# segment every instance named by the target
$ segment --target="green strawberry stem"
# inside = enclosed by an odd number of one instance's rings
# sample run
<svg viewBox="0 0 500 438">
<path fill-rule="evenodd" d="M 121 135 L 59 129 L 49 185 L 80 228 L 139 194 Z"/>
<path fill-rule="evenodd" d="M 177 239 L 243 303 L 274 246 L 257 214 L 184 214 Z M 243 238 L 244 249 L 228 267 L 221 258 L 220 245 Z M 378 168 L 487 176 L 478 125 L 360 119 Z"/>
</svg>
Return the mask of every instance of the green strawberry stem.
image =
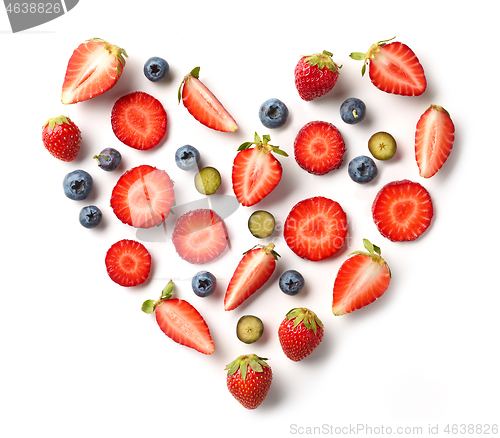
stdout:
<svg viewBox="0 0 500 438">
<path fill-rule="evenodd" d="M 146 300 L 143 304 L 141 310 L 148 314 L 152 314 L 155 310 L 158 304 L 162 302 L 171 298 L 174 288 L 174 284 L 172 280 L 170 280 L 163 290 L 161 295 L 159 299 L 155 301 L 156 300 Z"/>
<path fill-rule="evenodd" d="M 372 45 L 366 53 L 358 52 L 353 52 L 349 55 L 352 59 L 356 60 L 360 60 L 364 61 L 362 69 L 362 76 L 364 76 L 366 69 L 367 61 L 374 58 L 376 54 L 380 51 L 380 47 L 386 46 L 386 43 L 396 38 L 394 37 L 389 39 L 380 41 Z"/>
<path fill-rule="evenodd" d="M 269 359 L 260 357 L 254 354 L 249 354 L 247 355 L 242 355 L 237 358 L 226 366 L 224 369 L 228 371 L 227 375 L 230 376 L 235 374 L 239 369 L 243 383 L 246 379 L 248 368 L 248 364 L 252 370 L 257 373 L 262 372 L 264 367 L 270 367 L 265 361 Z"/>
<path fill-rule="evenodd" d="M 368 256 L 372 258 L 372 260 L 382 265 L 386 265 L 389 270 L 389 274 L 391 277 L 391 272 L 389 267 L 387 263 L 381 256 L 381 250 L 378 246 L 374 245 L 367 239 L 363 239 L 363 243 L 367 251 L 355 251 L 349 254 L 348 257 L 358 254 Z"/>
<path fill-rule="evenodd" d="M 49 124 L 49 128 L 51 132 L 53 130 L 55 125 L 60 125 L 64 123 L 69 124 L 70 124 L 70 122 L 66 116 L 61 115 L 56 117 L 48 119 L 43 125 L 43 129 L 44 128 Z"/>
<path fill-rule="evenodd" d="M 265 153 L 273 152 L 283 156 L 288 157 L 288 154 L 277 146 L 270 145 L 269 142 L 272 138 L 268 135 L 263 135 L 262 140 L 259 135 L 255 131 L 254 138 L 254 142 L 245 142 L 239 146 L 238 151 L 242 151 L 243 150 L 248 149 L 253 145 L 255 145 L 257 150 L 259 150 Z"/>
<path fill-rule="evenodd" d="M 339 73 L 339 69 L 342 68 L 342 65 L 338 66 L 332 59 L 333 53 L 325 50 L 321 53 L 319 53 L 308 56 L 305 56 L 305 60 L 312 66 L 317 66 L 320 71 L 325 67 L 326 67 L 331 71 L 335 73 Z"/>
<path fill-rule="evenodd" d="M 321 321 L 314 312 L 304 307 L 299 308 L 295 308 L 289 311 L 286 316 L 287 320 L 294 320 L 293 328 L 296 328 L 302 322 L 307 329 L 312 329 L 315 335 L 317 332 L 317 328 L 318 326 L 322 328 L 324 327 Z"/>
<path fill-rule="evenodd" d="M 199 77 L 200 67 L 195 67 L 189 74 L 184 77 L 179 87 L 178 92 L 178 103 L 180 103 L 182 98 L 181 91 L 184 83 L 192 77 L 199 79 Z"/>
<path fill-rule="evenodd" d="M 264 252 L 266 252 L 266 254 L 271 254 L 273 255 L 275 260 L 278 260 L 278 257 L 282 257 L 274 250 L 275 245 L 272 243 L 271 243 L 266 246 L 259 244 L 256 245 L 243 253 L 244 254 L 246 254 L 254 249 L 258 247 L 261 247 Z"/>
</svg>

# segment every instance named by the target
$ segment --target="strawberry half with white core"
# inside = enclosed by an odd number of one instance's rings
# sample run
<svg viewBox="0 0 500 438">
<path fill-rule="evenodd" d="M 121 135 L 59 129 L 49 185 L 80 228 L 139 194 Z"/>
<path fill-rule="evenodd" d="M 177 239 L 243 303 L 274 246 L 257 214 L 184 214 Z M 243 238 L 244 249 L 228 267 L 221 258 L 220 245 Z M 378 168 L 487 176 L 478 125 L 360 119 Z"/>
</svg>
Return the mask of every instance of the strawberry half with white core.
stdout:
<svg viewBox="0 0 500 438">
<path fill-rule="evenodd" d="M 274 250 L 275 245 L 271 242 L 268 246 L 258 245 L 245 253 L 238 265 L 228 285 L 224 300 L 224 307 L 226 311 L 233 310 L 258 290 L 266 283 L 274 272 L 279 255 Z"/>
<path fill-rule="evenodd" d="M 127 224 L 136 228 L 150 228 L 161 223 L 169 216 L 171 208 L 175 199 L 173 183 L 168 174 L 164 171 L 148 165 L 142 165 L 133 168 L 125 172 L 119 179 L 112 191 L 111 199 L 110 203 L 114 213 L 122 222 Z"/>
<path fill-rule="evenodd" d="M 215 130 L 225 132 L 233 132 L 238 129 L 238 125 L 229 113 L 215 96 L 199 79 L 199 75 L 200 67 L 195 67 L 189 74 L 185 76 L 179 88 L 178 95 L 179 102 L 182 100 L 185 107 L 194 118 L 204 125 Z"/>
<path fill-rule="evenodd" d="M 348 259 L 341 266 L 336 277 L 333 290 L 333 297 L 332 310 L 335 315 L 343 315 L 368 305 L 382 296 L 389 286 L 391 278 L 391 272 L 386 262 L 381 256 L 381 250 L 366 239 L 363 239 L 364 246 L 368 251 L 356 251 L 350 254 Z"/>
<path fill-rule="evenodd" d="M 233 162 L 232 175 L 232 180 L 233 190 L 240 204 L 244 206 L 252 206 L 259 202 L 273 191 L 280 181 L 282 176 L 282 167 L 280 162 L 274 157 L 272 153 L 276 153 L 283 156 L 288 156 L 288 154 L 275 146 L 269 144 L 270 139 L 270 135 L 264 135 L 262 139 L 255 132 L 254 142 L 245 142 L 238 148 L 238 152 Z M 254 148 L 250 147 L 255 144 Z"/>
<path fill-rule="evenodd" d="M 207 323 L 198 311 L 188 302 L 184 300 L 171 297 L 174 289 L 174 284 L 171 279 L 162 292 L 160 297 L 157 301 L 151 300 L 146 300 L 141 307 L 144 312 L 150 314 L 155 313 L 156 320 L 161 330 L 170 338 L 174 341 L 180 344 L 194 349 L 204 354 L 209 355 L 213 353 L 215 349 Z"/>
<path fill-rule="evenodd" d="M 132 240 L 124 239 L 117 242 L 110 247 L 106 254 L 105 263 L 108 274 L 113 281 L 121 286 L 128 287 L 136 286 L 145 282 L 149 275 L 151 267 L 151 258 L 150 254 L 144 246 L 139 242 Z"/>
<path fill-rule="evenodd" d="M 179 217 L 172 233 L 172 241 L 177 252 L 181 258 L 193 264 L 201 264 L 209 262 L 219 257 L 224 251 L 228 245 L 228 234 L 226 226 L 222 218 L 211 209 L 196 209 L 188 212 Z"/>
<path fill-rule="evenodd" d="M 455 128 L 449 114 L 442 106 L 432 105 L 422 114 L 416 126 L 415 143 L 415 153 L 416 159 L 419 169 L 420 176 L 427 178 L 432 177 L 444 164 L 451 152 L 453 145 L 455 133 Z"/>
<path fill-rule="evenodd" d="M 392 241 L 410 241 L 414 240 L 427 230 L 431 222 L 433 215 L 433 205 L 430 195 L 426 189 L 418 183 L 407 180 L 389 182 L 379 191 L 372 205 L 372 211 L 373 219 L 380 233 L 385 237 Z"/>
<path fill-rule="evenodd" d="M 124 58 L 128 56 L 125 50 L 104 40 L 97 38 L 93 38 L 79 45 L 70 58 L 68 63 L 62 90 L 62 95 L 61 100 L 63 104 L 71 104 L 87 100 L 100 95 L 112 88 L 121 76 L 126 62 Z"/>
<path fill-rule="evenodd" d="M 376 87 L 385 92 L 399 95 L 410 96 L 418 96 L 424 93 L 426 89 L 427 83 L 423 68 L 414 52 L 406 45 L 399 42 L 387 43 L 396 37 L 387 40 L 381 41 L 371 46 L 367 53 L 354 52 L 349 55 L 352 59 L 365 61 L 362 68 L 362 75 L 365 75 L 367 62 L 369 65 L 369 76 L 372 82 Z"/>
</svg>

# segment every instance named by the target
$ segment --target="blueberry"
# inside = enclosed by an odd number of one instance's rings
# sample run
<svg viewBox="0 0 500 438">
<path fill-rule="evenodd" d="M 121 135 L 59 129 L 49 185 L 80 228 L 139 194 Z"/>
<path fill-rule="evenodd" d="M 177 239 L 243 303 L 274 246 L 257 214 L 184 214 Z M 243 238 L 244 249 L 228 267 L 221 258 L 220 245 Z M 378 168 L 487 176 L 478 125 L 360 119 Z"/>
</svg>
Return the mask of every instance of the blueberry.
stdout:
<svg viewBox="0 0 500 438">
<path fill-rule="evenodd" d="M 259 116 L 260 120 L 264 126 L 270 129 L 277 128 L 285 124 L 288 116 L 288 109 L 286 105 L 281 101 L 275 98 L 270 98 L 264 102 L 261 106 L 259 110 Z"/>
<path fill-rule="evenodd" d="M 198 150 L 194 147 L 190 145 L 185 145 L 179 148 L 178 148 L 175 154 L 175 161 L 178 167 L 183 170 L 189 170 L 195 168 L 198 164 L 200 160 L 200 154 Z"/>
<path fill-rule="evenodd" d="M 169 64 L 163 58 L 157 57 L 150 57 L 144 65 L 144 73 L 147 79 L 154 82 L 160 81 L 165 79 L 169 72 Z"/>
<path fill-rule="evenodd" d="M 366 112 L 366 107 L 363 101 L 357 98 L 347 98 L 342 104 L 340 108 L 340 114 L 343 121 L 348 124 L 356 124 L 360 122 L 365 118 Z"/>
<path fill-rule="evenodd" d="M 112 171 L 116 169 L 120 165 L 121 161 L 121 156 L 120 152 L 113 148 L 104 148 L 98 155 L 94 155 L 93 158 L 96 159 L 100 168 L 106 171 Z"/>
<path fill-rule="evenodd" d="M 374 161 L 370 158 L 366 156 L 362 155 L 351 160 L 348 166 L 348 171 L 349 175 L 353 181 L 363 184 L 371 181 L 377 176 L 378 170 L 376 165 Z"/>
<path fill-rule="evenodd" d="M 280 276 L 279 281 L 279 287 L 285 294 L 290 295 L 297 295 L 302 289 L 304 285 L 304 278 L 300 273 L 295 270 L 287 270 Z"/>
<path fill-rule="evenodd" d="M 93 180 L 90 174 L 82 170 L 76 170 L 69 173 L 64 177 L 63 183 L 63 187 L 65 195 L 69 198 L 73 200 L 81 200 L 86 199 L 89 195 L 92 189 L 93 185 Z"/>
<path fill-rule="evenodd" d="M 200 297 L 206 297 L 211 295 L 216 289 L 217 281 L 215 277 L 212 273 L 205 271 L 199 271 L 192 279 L 192 288 L 195 294 Z"/>
<path fill-rule="evenodd" d="M 94 228 L 99 225 L 102 219 L 102 213 L 100 209 L 94 205 L 90 205 L 82 208 L 79 215 L 79 220 L 82 226 L 86 228 L 90 229 Z"/>
</svg>

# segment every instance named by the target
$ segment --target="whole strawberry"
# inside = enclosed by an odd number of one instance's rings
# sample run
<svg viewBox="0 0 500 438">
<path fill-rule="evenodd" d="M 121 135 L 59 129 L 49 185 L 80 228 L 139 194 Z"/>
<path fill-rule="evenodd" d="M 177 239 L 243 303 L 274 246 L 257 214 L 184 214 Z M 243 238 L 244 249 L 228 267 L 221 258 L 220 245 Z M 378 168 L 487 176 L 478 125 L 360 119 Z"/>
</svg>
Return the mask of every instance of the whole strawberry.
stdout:
<svg viewBox="0 0 500 438">
<path fill-rule="evenodd" d="M 61 115 L 57 117 L 47 120 L 43 126 L 42 135 L 42 140 L 45 147 L 52 155 L 60 160 L 67 162 L 73 161 L 77 157 L 80 147 L 81 137 L 81 133 L 78 127 L 67 117 Z"/>
<path fill-rule="evenodd" d="M 318 346 L 322 339 L 324 330 L 322 323 L 315 313 L 306 308 L 295 308 L 288 312 L 285 318 L 280 325 L 278 331 L 278 335 L 282 349 L 286 356 L 293 361 L 297 362 L 302 360 L 311 354 L 314 349 Z"/>
<path fill-rule="evenodd" d="M 265 362 L 266 358 L 262 358 L 254 354 L 240 356 L 236 359 L 227 365 L 225 369 L 228 370 L 226 379 L 228 390 L 242 406 L 248 409 L 256 409 L 264 400 L 270 388 L 272 380 L 272 371 L 270 366 Z"/>
<path fill-rule="evenodd" d="M 300 59 L 295 68 L 295 84 L 301 98 L 306 101 L 310 101 L 326 94 L 333 88 L 337 81 L 339 74 L 339 69 L 343 66 L 338 66 L 332 59 L 333 54 L 325 50 L 323 52 L 308 56 L 304 56 Z"/>
</svg>

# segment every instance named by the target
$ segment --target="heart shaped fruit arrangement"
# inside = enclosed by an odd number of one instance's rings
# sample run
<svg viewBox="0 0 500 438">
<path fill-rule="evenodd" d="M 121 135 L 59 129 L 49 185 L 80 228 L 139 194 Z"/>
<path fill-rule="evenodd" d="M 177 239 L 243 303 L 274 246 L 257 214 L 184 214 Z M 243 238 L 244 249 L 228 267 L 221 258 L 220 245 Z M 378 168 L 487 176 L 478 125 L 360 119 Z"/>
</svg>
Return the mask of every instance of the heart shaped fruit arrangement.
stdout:
<svg viewBox="0 0 500 438">
<path fill-rule="evenodd" d="M 284 223 L 284 241 L 297 256 L 313 261 L 329 258 L 344 246 L 348 230 L 346 214 L 338 202 L 321 195 L 299 201 L 291 210 Z M 111 209 L 121 222 L 135 228 L 151 228 L 165 221 L 175 200 L 174 185 L 167 172 L 150 165 L 141 164 L 126 171 L 120 176 L 110 194 Z M 433 205 L 429 192 L 419 182 L 400 180 L 387 183 L 377 194 L 372 205 L 373 220 L 381 235 L 394 242 L 415 240 L 428 229 L 433 216 Z M 72 104 L 89 100 L 111 89 L 118 81 L 126 65 L 127 52 L 101 39 L 91 39 L 79 45 L 70 58 L 62 89 L 62 104 Z M 381 297 L 390 285 L 391 272 L 378 247 L 364 238 L 365 251 L 351 252 L 338 271 L 333 285 L 332 310 L 334 315 L 343 315 L 364 307 Z M 277 156 L 287 157 L 288 153 L 270 144 L 271 136 L 254 134 L 253 142 L 243 143 L 236 152 L 232 169 L 232 189 L 241 206 L 255 206 L 279 186 L 283 171 Z M 424 93 L 427 83 L 423 68 L 413 51 L 404 44 L 387 40 L 372 45 L 366 53 L 352 52 L 350 58 L 363 61 L 362 76 L 368 69 L 371 82 L 383 92 L 415 97 Z M 148 150 L 158 145 L 166 133 L 167 115 L 160 101 L 147 93 L 135 91 L 118 98 L 111 111 L 112 130 L 121 143 L 138 150 Z M 221 256 L 228 245 L 228 231 L 224 220 L 213 209 L 195 209 L 178 218 L 171 236 L 177 254 L 188 263 L 196 265 L 207 263 Z M 158 299 L 144 302 L 142 310 L 155 316 L 160 329 L 174 341 L 208 355 L 215 349 L 207 323 L 196 309 L 185 300 L 173 297 L 174 285 L 170 280 Z M 313 175 L 324 175 L 342 166 L 345 149 L 344 141 L 338 128 L 326 121 L 309 121 L 297 134 L 294 144 L 294 156 L 298 166 Z M 415 136 L 415 156 L 421 177 L 430 178 L 443 166 L 451 151 L 454 139 L 454 125 L 447 111 L 437 105 L 430 105 L 417 122 Z M 272 243 L 250 248 L 237 263 L 224 297 L 224 310 L 232 311 L 263 287 L 270 280 L 280 256 Z M 254 354 L 247 354 L 227 362 L 227 385 L 230 392 L 245 408 L 254 409 L 263 401 L 271 386 L 272 371 L 265 359 Z M 177 97 L 193 117 L 208 128 L 222 132 L 235 132 L 239 126 L 222 104 L 200 79 L 198 66 L 183 78 Z M 284 354 L 294 362 L 309 356 L 322 340 L 324 327 L 317 315 L 305 306 L 288 311 L 279 327 L 278 336 Z M 146 247 L 138 241 L 124 239 L 113 244 L 103 257 L 110 279 L 123 287 L 133 287 L 143 283 L 150 274 L 151 256 Z M 338 81 L 342 65 L 335 64 L 329 51 L 299 58 L 295 71 L 295 86 L 303 101 L 310 101 L 328 93 Z M 47 150 L 59 160 L 70 162 L 78 156 L 82 134 L 70 117 L 60 116 L 48 120 L 43 126 L 42 139 Z M 365 184 L 377 177 L 376 160 L 390 160 L 396 152 L 396 142 L 388 132 L 377 132 L 369 139 L 368 148 L 373 158 L 363 155 L 350 160 L 347 171 L 354 183 Z M 93 179 L 87 171 L 76 169 L 66 175 L 63 181 L 64 192 L 70 199 L 81 201 L 87 198 L 93 187 Z M 271 97 L 259 109 L 259 119 L 268 129 L 278 129 L 287 122 L 288 109 L 283 102 Z M 236 334 L 246 344 L 257 342 L 265 327 L 257 316 L 246 315 L 239 319 Z M 252 235 L 258 238 L 270 237 L 274 229 L 274 217 L 267 211 L 257 210 L 250 217 L 247 225 Z M 214 167 L 200 169 L 195 178 L 196 189 L 207 197 L 216 192 L 221 184 L 220 174 Z M 340 107 L 340 116 L 345 123 L 354 125 L 363 121 L 367 110 L 363 100 L 349 97 Z M 199 297 L 210 297 L 217 285 L 216 276 L 207 271 L 193 272 L 192 289 Z M 305 282 L 304 275 L 289 269 L 279 278 L 279 287 L 287 295 L 299 294 Z M 201 153 L 191 145 L 177 149 L 175 160 L 178 167 L 187 171 L 197 168 Z M 145 77 L 155 83 L 168 76 L 169 64 L 157 56 L 149 58 L 144 67 Z M 121 153 L 112 147 L 92 156 L 103 171 L 115 171 L 121 164 Z M 80 212 L 80 223 L 87 228 L 98 227 L 103 214 L 97 206 L 85 205 Z"/>
</svg>

